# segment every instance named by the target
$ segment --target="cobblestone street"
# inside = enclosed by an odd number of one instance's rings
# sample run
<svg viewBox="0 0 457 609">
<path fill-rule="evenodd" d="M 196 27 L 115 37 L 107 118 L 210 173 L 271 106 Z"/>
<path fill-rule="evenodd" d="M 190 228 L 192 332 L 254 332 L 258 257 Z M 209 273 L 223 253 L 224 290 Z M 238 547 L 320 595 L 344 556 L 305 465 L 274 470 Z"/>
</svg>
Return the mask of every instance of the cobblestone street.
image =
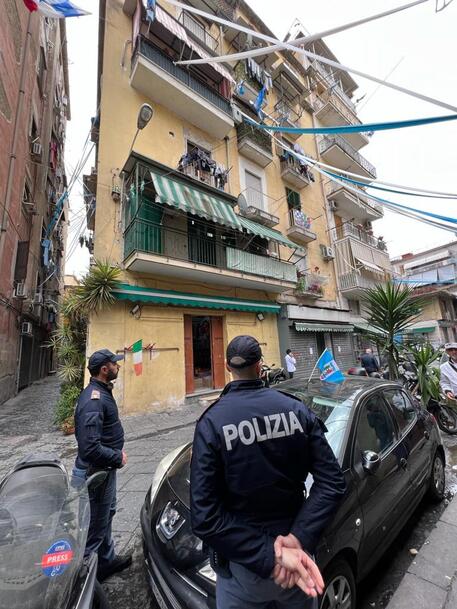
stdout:
<svg viewBox="0 0 457 609">
<path fill-rule="evenodd" d="M 118 474 L 118 508 L 113 523 L 113 534 L 118 552 L 134 551 L 134 561 L 132 567 L 126 572 L 108 580 L 105 585 L 113 609 L 151 609 L 156 607 L 151 597 L 144 575 L 139 523 L 140 509 L 157 464 L 168 452 L 192 439 L 194 422 L 201 411 L 201 406 L 192 405 L 181 408 L 172 413 L 154 413 L 150 415 L 123 417 L 123 423 L 126 435 L 125 449 L 128 455 L 128 463 Z M 26 389 L 0 407 L 0 432 L 2 439 L 0 447 L 0 479 L 22 457 L 35 452 L 51 452 L 58 455 L 70 470 L 76 454 L 76 444 L 74 436 L 65 436 L 53 426 L 54 410 L 59 394 L 59 380 L 54 377 L 49 377 Z"/>
</svg>

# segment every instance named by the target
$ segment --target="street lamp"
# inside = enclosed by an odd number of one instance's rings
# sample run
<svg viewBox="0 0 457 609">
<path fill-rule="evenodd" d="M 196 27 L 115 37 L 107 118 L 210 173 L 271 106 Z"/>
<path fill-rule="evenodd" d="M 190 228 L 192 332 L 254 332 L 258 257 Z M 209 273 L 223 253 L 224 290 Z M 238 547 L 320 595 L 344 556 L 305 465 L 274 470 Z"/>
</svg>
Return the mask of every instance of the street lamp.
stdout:
<svg viewBox="0 0 457 609">
<path fill-rule="evenodd" d="M 140 130 L 143 130 L 151 120 L 154 112 L 152 107 L 148 104 L 144 103 L 140 108 L 137 119 L 137 130 L 133 139 L 129 152 L 128 157 L 129 157 L 134 145 Z"/>
</svg>

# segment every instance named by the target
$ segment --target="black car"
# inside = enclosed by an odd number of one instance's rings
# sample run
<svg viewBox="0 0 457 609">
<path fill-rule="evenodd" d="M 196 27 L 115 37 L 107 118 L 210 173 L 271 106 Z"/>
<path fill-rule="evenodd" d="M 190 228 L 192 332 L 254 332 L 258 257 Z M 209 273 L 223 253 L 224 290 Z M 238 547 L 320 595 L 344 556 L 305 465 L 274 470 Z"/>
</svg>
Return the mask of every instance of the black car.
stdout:
<svg viewBox="0 0 457 609">
<path fill-rule="evenodd" d="M 365 577 L 394 539 L 425 495 L 436 501 L 443 499 L 445 486 L 444 469 L 445 461 L 444 450 L 436 423 L 432 415 L 420 408 L 411 395 L 394 382 L 352 376 L 339 385 L 313 381 L 308 384 L 298 379 L 283 382 L 277 390 L 297 396 L 323 420 L 328 430 L 327 438 L 345 473 L 348 490 L 346 497 L 335 517 L 321 538 L 317 553 L 317 561 L 323 573 L 326 586 L 320 605 L 321 609 L 339 606 L 356 609 L 356 582 Z M 144 551 L 150 584 L 160 607 L 168 609 L 200 609 L 215 608 L 215 574 L 209 565 L 208 554 L 201 541 L 191 531 L 189 506 L 189 486 L 191 444 L 177 449 L 163 460 L 159 466 L 141 512 Z M 312 483 L 311 475 L 304 485 L 309 489 Z"/>
</svg>

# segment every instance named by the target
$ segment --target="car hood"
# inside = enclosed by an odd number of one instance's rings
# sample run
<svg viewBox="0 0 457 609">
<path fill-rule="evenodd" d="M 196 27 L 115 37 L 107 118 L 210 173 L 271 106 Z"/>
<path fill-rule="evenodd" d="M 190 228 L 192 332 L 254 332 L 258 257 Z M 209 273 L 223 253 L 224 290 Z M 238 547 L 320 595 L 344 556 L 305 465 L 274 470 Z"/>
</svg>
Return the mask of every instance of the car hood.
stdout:
<svg viewBox="0 0 457 609">
<path fill-rule="evenodd" d="M 167 475 L 169 485 L 176 496 L 189 510 L 190 508 L 190 468 L 192 449 L 190 444 L 179 456 L 170 468 Z"/>
</svg>

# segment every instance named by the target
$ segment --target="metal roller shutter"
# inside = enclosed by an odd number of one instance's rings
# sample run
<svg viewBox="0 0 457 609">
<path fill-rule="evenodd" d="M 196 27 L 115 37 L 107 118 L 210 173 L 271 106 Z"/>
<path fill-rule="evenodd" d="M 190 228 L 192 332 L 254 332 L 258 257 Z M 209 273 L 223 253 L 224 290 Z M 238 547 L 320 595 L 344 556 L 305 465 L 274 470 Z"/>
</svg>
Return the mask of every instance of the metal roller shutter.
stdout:
<svg viewBox="0 0 457 609">
<path fill-rule="evenodd" d="M 352 366 L 356 364 L 354 356 L 352 341 L 352 333 L 332 333 L 331 336 L 332 345 L 333 349 L 332 349 L 335 360 L 340 369 L 344 373 Z"/>
<path fill-rule="evenodd" d="M 318 349 L 316 337 L 316 333 L 308 332 L 297 332 L 293 326 L 289 328 L 289 348 L 298 354 L 296 358 L 297 360 L 296 371 L 295 376 L 302 378 L 308 378 L 312 371 L 318 357 Z M 312 348 L 313 354 L 309 353 Z"/>
</svg>

